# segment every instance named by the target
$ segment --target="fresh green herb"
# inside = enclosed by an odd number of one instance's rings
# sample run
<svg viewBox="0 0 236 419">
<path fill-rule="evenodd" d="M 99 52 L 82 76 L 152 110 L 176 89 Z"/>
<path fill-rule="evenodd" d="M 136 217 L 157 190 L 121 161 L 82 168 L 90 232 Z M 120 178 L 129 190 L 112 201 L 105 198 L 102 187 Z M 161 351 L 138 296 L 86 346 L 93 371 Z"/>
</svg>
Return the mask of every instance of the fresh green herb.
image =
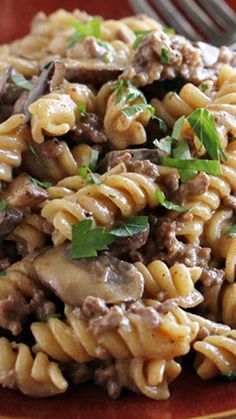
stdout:
<svg viewBox="0 0 236 419">
<path fill-rule="evenodd" d="M 86 104 L 82 103 L 79 103 L 77 106 L 81 114 L 82 118 L 83 118 L 87 119 L 88 117 L 88 113 L 86 111 Z"/>
<path fill-rule="evenodd" d="M 168 136 L 166 136 L 166 137 L 160 140 L 155 139 L 153 142 L 154 145 L 160 150 L 170 155 L 171 153 L 172 144 L 174 140 L 172 137 Z"/>
<path fill-rule="evenodd" d="M 4 271 L 0 271 L 0 277 L 5 276 L 8 274 Z"/>
<path fill-rule="evenodd" d="M 99 155 L 99 151 L 95 149 L 92 149 L 90 157 L 89 168 L 92 171 L 94 171 L 97 165 Z"/>
<path fill-rule="evenodd" d="M 152 106 L 146 103 L 139 103 L 123 110 L 122 111 L 123 114 L 128 117 L 131 117 L 137 113 L 142 112 L 146 110 L 148 110 L 154 118 L 155 116 L 155 108 Z"/>
<path fill-rule="evenodd" d="M 98 185 L 102 183 L 100 179 L 94 174 L 88 165 L 84 165 L 80 168 L 79 173 L 79 175 L 85 180 L 87 184 L 96 184 Z"/>
<path fill-rule="evenodd" d="M 135 31 L 136 38 L 132 46 L 132 49 L 137 49 L 137 48 L 143 40 L 147 35 L 148 34 L 152 31 L 149 30 L 142 30 L 138 31 Z"/>
<path fill-rule="evenodd" d="M 115 229 L 110 232 L 113 236 L 120 237 L 129 237 L 135 235 L 148 228 L 149 228 L 148 217 L 149 216 L 133 216 L 128 219 L 122 223 L 119 227 Z"/>
<path fill-rule="evenodd" d="M 162 46 L 161 53 L 161 57 L 160 57 L 162 65 L 163 64 L 168 64 L 169 62 L 169 50 L 167 48 L 163 47 Z"/>
<path fill-rule="evenodd" d="M 28 145 L 29 150 L 33 155 L 38 162 L 46 169 L 51 169 L 51 167 L 45 160 L 38 152 L 35 148 L 31 143 L 27 143 Z"/>
<path fill-rule="evenodd" d="M 106 54 L 103 59 L 104 62 L 107 63 L 111 63 L 113 60 L 113 58 L 111 54 Z"/>
<path fill-rule="evenodd" d="M 109 232 L 105 231 L 103 227 L 92 228 L 92 219 L 83 220 L 73 225 L 72 230 L 72 258 L 75 259 L 80 259 L 80 258 L 97 256 L 97 252 L 101 250 L 106 250 L 110 244 L 112 244 L 116 237 L 130 237 L 139 233 L 144 230 L 149 228 L 148 220 L 148 216 L 134 216 L 124 221 L 120 226 L 113 230 Z"/>
<path fill-rule="evenodd" d="M 87 219 L 77 223 L 72 226 L 72 259 L 78 259 L 88 257 L 92 257 L 97 256 L 97 251 L 106 250 L 110 244 L 114 241 L 114 236 L 111 234 L 105 231 L 104 227 L 92 228 L 92 219 Z"/>
<path fill-rule="evenodd" d="M 41 321 L 46 323 L 51 318 L 59 318 L 59 319 L 63 318 L 63 314 L 61 313 L 51 313 L 49 314 L 44 317 L 43 318 Z"/>
<path fill-rule="evenodd" d="M 207 91 L 208 89 L 208 85 L 205 83 L 201 83 L 199 86 L 199 88 L 203 93 Z"/>
<path fill-rule="evenodd" d="M 2 212 L 6 210 L 8 206 L 8 201 L 6 200 L 0 200 L 0 212 Z"/>
<path fill-rule="evenodd" d="M 170 35 L 175 34 L 175 29 L 171 27 L 166 27 L 162 30 L 167 34 Z"/>
<path fill-rule="evenodd" d="M 179 169 L 190 170 L 195 170 L 199 172 L 203 172 L 214 175 L 221 175 L 221 171 L 220 162 L 217 160 L 206 160 L 202 159 L 184 160 L 174 158 L 166 157 L 162 157 L 161 159 L 161 163 L 163 166 L 172 167 Z"/>
<path fill-rule="evenodd" d="M 169 201 L 165 198 L 165 194 L 159 189 L 157 189 L 156 194 L 156 196 L 160 204 L 166 208 L 170 210 L 173 210 L 179 212 L 184 212 L 186 211 L 184 207 L 180 206 Z"/>
<path fill-rule="evenodd" d="M 183 141 L 179 141 L 178 145 L 174 148 L 172 150 L 172 154 L 175 159 L 187 160 L 191 160 L 191 155 L 190 150 L 188 144 L 185 140 L 181 140 Z M 189 180 L 198 173 L 197 172 L 196 170 L 191 170 L 179 169 L 179 171 L 180 177 L 183 182 L 185 182 Z"/>
<path fill-rule="evenodd" d="M 229 236 L 235 234 L 236 234 L 236 225 L 231 226 L 229 229 L 228 228 L 224 234 L 225 236 Z"/>
<path fill-rule="evenodd" d="M 40 181 L 32 177 L 31 178 L 31 182 L 36 185 L 44 189 L 46 189 L 52 186 L 52 183 L 48 181 Z"/>
<path fill-rule="evenodd" d="M 186 116 L 181 116 L 175 123 L 173 127 L 172 134 L 171 133 L 172 138 L 177 139 L 175 140 L 180 140 L 181 138 L 181 132 L 185 117 Z"/>
<path fill-rule="evenodd" d="M 174 158 L 184 160 L 182 159 L 189 160 L 191 159 L 191 155 L 189 147 L 187 142 L 183 140 L 181 141 L 179 141 L 178 145 L 174 148 L 172 150 L 172 154 Z"/>
<path fill-rule="evenodd" d="M 45 62 L 42 67 L 44 69 L 48 69 L 49 67 L 53 62 L 53 60 L 49 60 Z"/>
<path fill-rule="evenodd" d="M 22 74 L 16 73 L 15 74 L 11 74 L 11 79 L 14 83 L 16 85 L 22 88 L 23 89 L 27 90 L 31 90 L 33 86 L 33 84 L 26 79 L 25 78 Z"/>
<path fill-rule="evenodd" d="M 231 371 L 228 373 L 222 374 L 220 375 L 226 379 L 226 380 L 233 381 L 236 379 L 236 371 Z"/>
<path fill-rule="evenodd" d="M 85 24 L 81 22 L 75 20 L 70 22 L 70 26 L 74 28 L 75 29 L 75 33 L 71 36 L 68 43 L 68 47 L 72 47 L 73 46 L 80 40 L 87 36 L 94 36 L 95 38 L 99 38 L 101 34 L 101 28 L 100 30 L 101 22 L 100 18 L 96 17 L 90 20 Z"/>
<path fill-rule="evenodd" d="M 124 80 L 120 80 L 116 83 L 114 83 L 114 88 L 116 89 L 116 93 L 115 104 L 117 104 L 121 102 L 123 89 L 126 88 L 126 103 L 130 103 L 135 100 L 140 99 L 144 102 L 146 101 L 145 97 L 142 92 L 135 87 L 131 82 Z"/>
<path fill-rule="evenodd" d="M 158 122 L 159 126 L 159 130 L 165 132 L 167 131 L 167 126 L 164 120 L 160 118 L 155 115 L 155 109 L 156 108 L 152 107 L 153 108 L 152 110 L 151 119 L 156 120 Z"/>
<path fill-rule="evenodd" d="M 219 158 L 219 154 L 221 155 L 224 161 L 226 161 L 227 157 L 224 152 L 222 147 L 220 141 L 216 128 L 213 116 L 213 114 L 206 109 L 198 108 L 193 113 L 189 115 L 187 119 L 193 130 L 206 149 L 208 154 L 213 160 L 217 160 Z"/>
</svg>

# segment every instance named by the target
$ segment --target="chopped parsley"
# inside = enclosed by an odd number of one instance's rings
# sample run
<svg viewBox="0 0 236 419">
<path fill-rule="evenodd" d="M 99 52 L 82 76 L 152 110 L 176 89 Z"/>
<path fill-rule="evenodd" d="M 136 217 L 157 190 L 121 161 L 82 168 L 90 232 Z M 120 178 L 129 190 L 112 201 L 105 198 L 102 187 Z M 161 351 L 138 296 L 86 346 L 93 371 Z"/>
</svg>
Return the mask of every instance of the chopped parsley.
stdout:
<svg viewBox="0 0 236 419">
<path fill-rule="evenodd" d="M 208 85 L 206 83 L 202 83 L 199 85 L 199 89 L 204 93 L 208 90 Z"/>
<path fill-rule="evenodd" d="M 90 157 L 89 168 L 92 171 L 94 171 L 97 165 L 99 155 L 99 151 L 95 149 L 92 149 Z"/>
<path fill-rule="evenodd" d="M 8 206 L 8 201 L 6 200 L 0 200 L 0 212 L 2 212 L 6 210 Z"/>
<path fill-rule="evenodd" d="M 130 237 L 137 234 L 146 229 L 149 228 L 148 220 L 148 216 L 136 216 L 126 219 L 128 220 L 123 221 L 121 225 L 109 232 L 108 232 L 102 227 L 92 227 L 92 220 L 88 219 L 81 221 L 77 223 L 72 226 L 72 258 L 77 259 L 97 256 L 97 252 L 103 250 L 107 250 L 109 246 L 113 243 L 116 237 Z"/>
<path fill-rule="evenodd" d="M 80 113 L 82 117 L 83 118 L 87 119 L 88 117 L 88 112 L 86 112 L 86 104 L 82 103 L 80 103 L 77 105 L 79 112 L 80 110 Z"/>
<path fill-rule="evenodd" d="M 23 89 L 27 90 L 31 90 L 33 86 L 33 84 L 26 79 L 25 78 L 22 74 L 18 73 L 12 73 L 10 77 L 14 84 Z"/>
<path fill-rule="evenodd" d="M 224 234 L 226 236 L 228 236 L 236 234 L 236 225 L 231 226 L 229 229 L 228 228 Z"/>
<path fill-rule="evenodd" d="M 175 123 L 173 127 L 172 134 L 171 133 L 172 138 L 174 138 L 176 140 L 180 140 L 181 138 L 181 132 L 185 118 L 185 116 L 181 116 Z"/>
<path fill-rule="evenodd" d="M 137 48 L 143 40 L 147 35 L 148 34 L 152 31 L 149 30 L 138 30 L 140 31 L 135 31 L 136 38 L 132 45 L 132 49 L 137 49 Z"/>
<path fill-rule="evenodd" d="M 28 145 L 29 150 L 38 162 L 46 169 L 51 169 L 51 167 L 41 155 L 31 143 L 27 143 Z"/>
<path fill-rule="evenodd" d="M 198 108 L 192 113 L 187 117 L 188 122 L 199 139 L 204 146 L 206 150 L 210 157 L 214 160 L 218 159 L 220 154 L 223 160 L 226 161 L 227 157 L 224 152 L 222 147 L 220 141 L 216 128 L 213 116 L 213 114 L 206 109 Z"/>
<path fill-rule="evenodd" d="M 70 26 L 74 28 L 75 30 L 74 34 L 70 37 L 68 43 L 68 47 L 72 47 L 73 46 L 80 40 L 87 36 L 94 36 L 95 38 L 99 38 L 101 34 L 101 27 L 100 29 L 101 23 L 101 19 L 97 17 L 95 17 L 87 22 L 86 24 L 75 20 L 70 22 Z"/>
<path fill-rule="evenodd" d="M 39 181 L 39 180 L 32 177 L 31 178 L 31 182 L 36 185 L 44 189 L 46 189 L 52 186 L 52 182 L 46 181 Z"/>
<path fill-rule="evenodd" d="M 169 64 L 170 59 L 169 54 L 169 50 L 167 48 L 163 47 L 162 47 L 161 51 L 161 55 L 160 59 L 162 64 Z"/>
<path fill-rule="evenodd" d="M 87 184 L 96 184 L 98 185 L 102 183 L 100 179 L 94 174 L 88 165 L 84 165 L 80 168 L 79 173 L 79 175 L 85 180 Z"/>
<path fill-rule="evenodd" d="M 162 206 L 170 210 L 173 210 L 179 212 L 184 212 L 186 211 L 184 207 L 178 205 L 169 201 L 165 198 L 165 194 L 159 189 L 157 189 L 156 194 L 157 199 Z"/>
<path fill-rule="evenodd" d="M 166 136 L 166 137 L 159 140 L 155 139 L 153 142 L 154 145 L 160 150 L 164 152 L 169 155 L 171 154 L 172 145 L 173 141 L 173 138 L 169 136 Z"/>
<path fill-rule="evenodd" d="M 195 170 L 199 172 L 203 172 L 214 175 L 221 175 L 221 171 L 220 162 L 217 160 L 194 159 L 183 159 L 183 160 L 175 158 L 167 157 L 161 157 L 161 164 L 164 166 L 187 170 Z"/>
<path fill-rule="evenodd" d="M 109 232 L 113 235 L 117 237 L 130 237 L 139 233 L 148 228 L 149 228 L 148 217 L 149 216 L 133 216 L 128 219 L 122 223 L 119 227 Z"/>
<path fill-rule="evenodd" d="M 175 34 L 175 29 L 171 27 L 167 27 L 163 28 L 163 30 L 166 34 L 171 35 Z"/>
</svg>

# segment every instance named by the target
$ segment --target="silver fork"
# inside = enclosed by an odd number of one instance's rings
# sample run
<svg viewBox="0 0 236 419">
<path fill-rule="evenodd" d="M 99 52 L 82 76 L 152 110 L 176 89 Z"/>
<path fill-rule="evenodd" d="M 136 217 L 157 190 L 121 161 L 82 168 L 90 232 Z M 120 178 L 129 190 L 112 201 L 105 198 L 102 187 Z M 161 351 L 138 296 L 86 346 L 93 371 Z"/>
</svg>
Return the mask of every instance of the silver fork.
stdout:
<svg viewBox="0 0 236 419">
<path fill-rule="evenodd" d="M 192 0 L 176 0 L 175 3 L 170 0 L 153 0 L 149 2 L 146 0 L 128 0 L 135 13 L 144 13 L 156 19 L 164 26 L 170 26 L 176 29 L 176 32 L 183 35 L 189 39 L 194 40 L 206 40 L 216 45 L 231 44 L 236 41 L 236 15 L 233 9 L 223 0 Z"/>
</svg>

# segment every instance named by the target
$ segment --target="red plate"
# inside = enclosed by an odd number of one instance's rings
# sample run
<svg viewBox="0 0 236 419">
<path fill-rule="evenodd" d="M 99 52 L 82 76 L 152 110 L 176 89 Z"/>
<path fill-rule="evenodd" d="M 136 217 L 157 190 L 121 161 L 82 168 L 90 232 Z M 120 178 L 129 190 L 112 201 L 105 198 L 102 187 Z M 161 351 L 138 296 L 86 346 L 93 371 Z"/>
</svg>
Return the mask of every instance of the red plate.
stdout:
<svg viewBox="0 0 236 419">
<path fill-rule="evenodd" d="M 116 401 L 111 400 L 102 389 L 96 388 L 91 384 L 86 384 L 72 389 L 65 394 L 50 399 L 40 400 L 31 399 L 22 395 L 18 392 L 0 389 L 0 418 L 4 418 L 77 419 L 162 419 L 210 418 L 225 417 L 236 418 L 236 382 L 227 382 L 221 381 L 203 382 L 191 371 L 186 371 L 170 386 L 171 392 L 171 397 L 168 401 L 156 402 L 134 394 L 124 392 L 120 399 Z M 46 12 L 51 12 L 63 6 L 69 10 L 77 7 L 85 10 L 91 14 L 100 14 L 107 18 L 113 17 L 117 18 L 133 14 L 126 0 L 113 1 L 109 0 L 98 1 L 94 0 L 41 0 L 37 1 L 13 0 L 1 0 L 0 7 L 0 43 L 7 42 L 26 33 L 29 27 L 30 20 L 37 11 L 42 10 Z M 236 0 L 229 0 L 230 5 L 236 7 Z"/>
</svg>

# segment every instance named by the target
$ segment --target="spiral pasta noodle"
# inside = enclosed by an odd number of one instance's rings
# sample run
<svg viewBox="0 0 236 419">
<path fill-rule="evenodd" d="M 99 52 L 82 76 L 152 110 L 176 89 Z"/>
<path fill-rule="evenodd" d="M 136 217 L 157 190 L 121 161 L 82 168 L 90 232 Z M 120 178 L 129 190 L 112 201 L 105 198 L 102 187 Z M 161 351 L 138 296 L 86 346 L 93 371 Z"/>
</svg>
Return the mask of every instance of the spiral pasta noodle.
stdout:
<svg viewBox="0 0 236 419">
<path fill-rule="evenodd" d="M 218 375 L 229 375 L 235 372 L 236 365 L 235 362 L 235 331 L 233 331 L 226 336 L 222 335 L 220 336 L 214 335 L 206 337 L 203 341 L 199 341 L 195 342 L 193 346 L 197 353 L 195 364 L 195 368 L 197 373 L 201 378 L 206 380 Z"/>
<path fill-rule="evenodd" d="M 55 233 L 52 237 L 55 244 L 61 244 L 66 239 L 71 240 L 72 228 L 71 226 L 76 222 L 86 218 L 86 213 L 90 213 L 92 218 L 96 224 L 111 227 L 119 216 L 120 214 L 126 218 L 139 212 L 147 206 L 153 208 L 159 204 L 156 195 L 157 184 L 151 178 L 137 173 L 126 172 L 118 175 L 112 175 L 106 178 L 103 183 L 97 185 L 93 184 L 80 189 L 77 193 L 66 196 L 61 199 L 54 199 L 46 203 L 41 213 L 46 219 L 54 225 Z"/>
<path fill-rule="evenodd" d="M 115 398 L 119 395 L 120 388 L 124 387 L 132 391 L 143 394 L 152 399 L 157 400 L 166 400 L 169 396 L 168 384 L 175 380 L 181 371 L 181 366 L 176 361 L 172 360 L 167 361 L 161 360 L 132 359 L 130 360 L 116 360 L 113 366 L 95 371 L 95 382 L 107 387 L 108 392 L 113 398 L 114 396 L 110 389 L 113 389 L 117 381 L 119 388 Z M 99 373 L 105 371 L 109 372 L 112 367 L 114 377 L 105 380 L 100 378 Z"/>
<path fill-rule="evenodd" d="M 51 362 L 45 354 L 39 353 L 33 358 L 29 349 L 24 343 L 16 344 L 10 343 L 6 338 L 2 337 L 0 339 L 0 382 L 3 386 L 15 389 L 19 389 L 22 393 L 32 397 L 47 397 L 63 393 L 67 390 L 68 384 L 63 376 L 59 367 L 55 362 Z"/>
<path fill-rule="evenodd" d="M 53 359 L 60 361 L 67 361 L 71 359 L 77 362 L 87 362 L 95 358 L 105 359 L 112 356 L 116 359 L 124 359 L 132 357 L 138 358 L 143 357 L 147 359 L 171 359 L 187 352 L 189 348 L 190 343 L 196 335 L 198 330 L 198 326 L 196 322 L 191 322 L 182 310 L 177 308 L 163 316 L 162 321 L 159 327 L 148 327 L 144 318 L 140 315 L 133 313 L 124 313 L 121 317 L 120 322 L 114 330 L 101 331 L 101 333 L 92 333 L 89 327 L 89 322 L 75 315 L 72 308 L 67 308 L 66 313 L 68 324 L 58 319 L 54 318 L 49 319 L 47 323 L 32 323 L 31 330 L 36 341 L 34 348 L 36 352 L 41 351 L 47 354 Z M 151 304 L 155 307 L 155 302 Z"/>
<path fill-rule="evenodd" d="M 159 260 L 155 260 L 148 265 L 147 267 L 140 262 L 136 262 L 134 265 L 142 274 L 144 278 L 144 288 L 145 286 L 144 295 L 147 297 L 154 298 L 158 297 L 158 293 L 164 292 L 164 298 L 177 298 L 179 305 L 184 308 L 194 307 L 203 301 L 203 297 L 194 286 L 195 282 L 200 278 L 202 272 L 201 268 L 188 268 L 183 264 L 175 263 L 172 267 L 168 268 L 166 264 Z"/>
<path fill-rule="evenodd" d="M 12 180 L 12 170 L 15 168 L 20 166 L 22 161 L 22 153 L 26 148 L 26 136 L 27 132 L 24 126 L 25 118 L 23 114 L 19 114 L 12 116 L 5 121 L 0 124 L 0 181 L 9 182 Z"/>
</svg>

